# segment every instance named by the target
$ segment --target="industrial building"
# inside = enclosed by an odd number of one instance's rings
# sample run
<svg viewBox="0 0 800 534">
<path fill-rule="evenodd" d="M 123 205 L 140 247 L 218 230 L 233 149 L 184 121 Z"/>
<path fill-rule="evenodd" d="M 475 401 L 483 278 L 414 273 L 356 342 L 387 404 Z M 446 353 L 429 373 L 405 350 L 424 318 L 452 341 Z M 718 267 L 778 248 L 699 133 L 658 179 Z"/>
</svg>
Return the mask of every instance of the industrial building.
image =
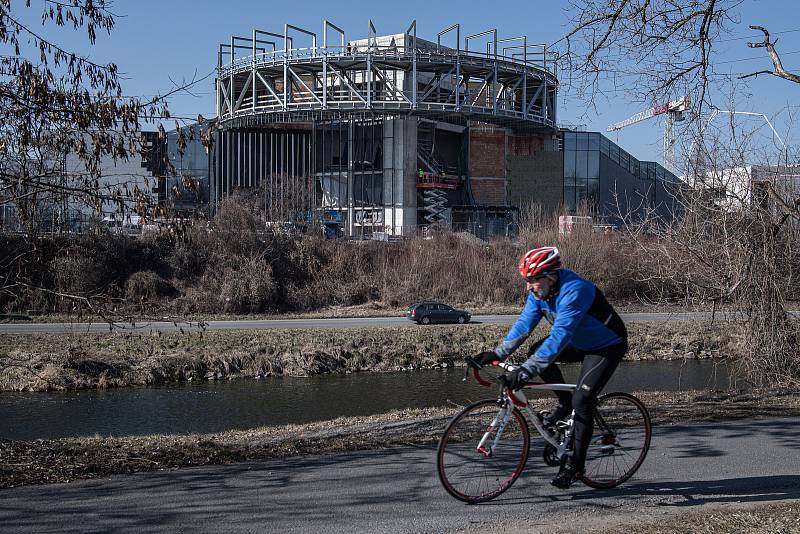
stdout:
<svg viewBox="0 0 800 534">
<path fill-rule="evenodd" d="M 779 214 L 787 206 L 792 206 L 800 196 L 800 165 L 752 165 L 722 168 L 709 168 L 691 175 L 688 179 L 696 190 L 701 191 L 709 201 L 722 210 L 737 211 L 756 207 Z"/>
<path fill-rule="evenodd" d="M 516 212 L 507 195 L 509 163 L 515 156 L 554 147 L 558 84 L 546 46 L 529 44 L 526 37 L 501 38 L 494 29 L 463 37 L 457 24 L 438 33 L 437 42 L 417 38 L 415 22 L 404 33 L 378 36 L 370 22 L 368 38 L 348 41 L 343 30 L 325 20 L 320 38 L 313 32 L 286 24 L 282 35 L 255 29 L 249 37 L 233 37 L 219 48 L 217 91 L 217 132 L 210 189 L 212 207 L 237 188 L 257 188 L 264 193 L 265 210 L 271 219 L 314 218 L 341 236 L 408 236 L 432 225 L 483 229 L 491 233 L 506 233 Z M 456 44 L 445 47 L 443 39 Z"/>
<path fill-rule="evenodd" d="M 503 38 L 493 29 L 462 37 L 458 23 L 437 33 L 436 42 L 417 38 L 416 21 L 402 34 L 378 35 L 370 21 L 366 39 L 348 40 L 342 29 L 324 20 L 321 34 L 286 24 L 280 34 L 258 29 L 219 45 L 217 61 L 216 116 L 213 150 L 207 152 L 198 141 L 189 142 L 183 155 L 178 155 L 174 130 L 162 147 L 153 139 L 154 153 L 147 164 L 153 174 L 164 176 L 158 188 L 158 198 L 172 202 L 207 201 L 213 213 L 225 197 L 240 189 L 260 196 L 266 222 L 319 223 L 330 236 L 387 238 L 418 235 L 435 226 L 471 231 L 484 238 L 513 234 L 519 209 L 533 202 L 552 212 L 573 211 L 584 203 L 599 208 L 601 217 L 612 218 L 620 211 L 620 198 L 626 199 L 625 210 L 661 205 L 667 214 L 678 180 L 656 163 L 638 161 L 603 135 L 560 128 L 557 121 L 558 87 L 553 53 L 544 45 L 530 44 L 525 36 Z M 201 186 L 190 195 L 175 195 L 184 176 L 192 176 Z M 173 164 L 172 178 L 159 162 L 165 153 Z"/>
<path fill-rule="evenodd" d="M 514 235 L 520 209 L 534 203 L 553 213 L 573 212 L 586 205 L 612 224 L 621 212 L 657 210 L 669 219 L 680 180 L 656 163 L 640 161 L 602 135 L 558 126 L 558 86 L 554 54 L 545 45 L 529 43 L 527 36 L 503 37 L 494 29 L 463 36 L 459 23 L 437 32 L 435 41 L 418 38 L 415 21 L 402 33 L 379 36 L 370 21 L 366 39 L 347 40 L 344 30 L 324 20 L 320 34 L 285 23 L 282 33 L 255 29 L 218 46 L 215 119 L 168 132 L 165 140 L 155 132 L 144 133 L 149 150 L 143 161 L 102 165 L 103 186 L 123 175 L 140 183 L 157 183 L 150 191 L 159 202 L 185 214 L 201 205 L 213 214 L 226 196 L 242 190 L 259 200 L 264 223 L 319 225 L 328 236 L 387 238 L 421 235 L 436 227 L 472 232 L 483 238 Z M 201 132 L 213 127 L 211 150 L 200 142 Z M 0 213 L 4 221 L 16 218 L 6 207 Z"/>
</svg>

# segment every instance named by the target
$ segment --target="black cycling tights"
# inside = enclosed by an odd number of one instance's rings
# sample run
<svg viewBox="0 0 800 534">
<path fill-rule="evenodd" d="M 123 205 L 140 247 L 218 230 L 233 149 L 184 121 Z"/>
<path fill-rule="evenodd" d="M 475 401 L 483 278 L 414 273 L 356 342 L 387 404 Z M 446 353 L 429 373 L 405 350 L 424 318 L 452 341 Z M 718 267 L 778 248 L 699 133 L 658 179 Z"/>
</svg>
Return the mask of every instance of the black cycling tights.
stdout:
<svg viewBox="0 0 800 534">
<path fill-rule="evenodd" d="M 572 360 L 576 357 L 582 358 L 583 364 L 576 382 L 576 390 L 574 394 L 561 391 L 555 392 L 561 404 L 567 406 L 571 405 L 575 411 L 574 420 L 574 450 L 573 463 L 582 473 L 593 429 L 592 404 L 615 370 L 627 349 L 626 344 L 622 344 L 601 350 L 596 353 L 581 353 L 573 350 L 571 356 L 565 359 Z M 543 381 L 549 383 L 564 383 L 564 377 L 558 366 L 550 364 L 540 375 Z"/>
</svg>

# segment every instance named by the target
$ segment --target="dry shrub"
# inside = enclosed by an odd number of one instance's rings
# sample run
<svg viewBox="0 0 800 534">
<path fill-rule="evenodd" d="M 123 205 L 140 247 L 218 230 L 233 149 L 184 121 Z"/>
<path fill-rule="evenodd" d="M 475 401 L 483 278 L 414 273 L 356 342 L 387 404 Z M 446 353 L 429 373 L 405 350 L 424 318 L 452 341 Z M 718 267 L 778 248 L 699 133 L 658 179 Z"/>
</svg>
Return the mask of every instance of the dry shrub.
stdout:
<svg viewBox="0 0 800 534">
<path fill-rule="evenodd" d="M 800 345 L 800 323 L 797 319 L 779 318 L 768 319 L 762 316 L 756 316 L 742 322 L 742 330 L 747 340 L 741 348 L 742 357 L 736 361 L 735 370 L 759 386 L 790 386 L 796 388 L 800 385 L 800 358 L 798 352 Z"/>
<path fill-rule="evenodd" d="M 156 273 L 152 271 L 139 271 L 132 274 L 125 283 L 125 296 L 129 301 L 134 302 L 150 301 L 158 298 L 172 296 L 175 294 L 176 290 L 170 283 L 162 278 Z"/>
<path fill-rule="evenodd" d="M 272 276 L 272 270 L 268 262 L 261 258 L 248 258 L 236 266 L 217 273 L 218 277 L 211 286 L 218 284 L 218 309 L 226 312 L 241 313 L 257 313 L 266 311 L 274 308 L 275 283 Z"/>
<path fill-rule="evenodd" d="M 50 263 L 50 269 L 54 273 L 55 287 L 59 292 L 77 295 L 87 295 L 100 290 L 105 284 L 108 279 L 108 273 L 103 269 L 102 265 L 98 266 L 96 260 L 84 254 L 79 250 L 69 252 L 64 256 L 54 258 Z"/>
<path fill-rule="evenodd" d="M 57 311 L 54 302 L 52 294 L 37 288 L 22 288 L 20 291 L 15 293 L 11 298 L 0 300 L 4 304 L 2 309 L 12 312 L 23 310 L 35 313 L 53 310 Z M 66 307 L 63 303 L 57 310 L 71 310 L 72 308 Z"/>
<path fill-rule="evenodd" d="M 521 302 L 521 288 L 517 274 L 514 278 L 517 251 L 510 242 L 503 240 L 489 244 L 472 242 L 450 234 L 440 234 L 431 239 L 420 239 L 412 240 L 389 249 L 390 254 L 382 264 L 384 268 L 382 293 L 385 301 L 406 304 L 425 299 L 443 300 L 455 304 L 476 304 Z"/>
<path fill-rule="evenodd" d="M 170 241 L 161 237 L 132 239 L 125 236 L 109 236 L 87 236 L 56 238 L 44 246 L 48 256 L 30 266 L 33 270 L 37 268 L 36 263 L 44 263 L 48 265 L 52 278 L 51 287 L 47 285 L 47 279 L 34 272 L 29 275 L 38 279 L 44 288 L 51 288 L 60 293 L 82 297 L 90 297 L 102 303 L 103 299 L 115 298 L 124 295 L 123 288 L 128 287 L 128 278 L 138 272 L 145 271 L 152 274 L 149 282 L 144 277 L 151 275 L 137 275 L 131 283 L 130 287 L 137 302 L 143 297 L 172 295 L 169 283 L 162 279 L 169 278 L 170 270 L 164 261 L 170 251 Z M 59 309 L 69 309 L 75 305 L 74 301 L 60 299 L 55 304 Z M 143 287 L 149 283 L 155 285 L 149 289 Z"/>
<path fill-rule="evenodd" d="M 738 198 L 731 194 L 724 203 L 711 196 L 703 188 L 689 192 L 681 199 L 684 215 L 656 232 L 645 233 L 641 227 L 632 234 L 652 283 L 665 287 L 683 288 L 687 302 L 724 307 L 727 312 L 735 315 L 748 341 L 739 363 L 740 370 L 753 384 L 761 386 L 799 386 L 800 382 L 800 360 L 798 356 L 798 321 L 787 314 L 791 290 L 786 279 L 797 269 L 792 264 L 800 248 L 795 220 L 800 222 L 800 198 L 795 205 L 787 203 L 774 189 L 769 193 L 779 201 L 770 203 L 769 197 L 762 203 L 755 203 L 745 197 Z"/>
<path fill-rule="evenodd" d="M 631 243 L 629 236 L 621 232 L 607 234 L 595 233 L 587 226 L 576 226 L 568 237 L 559 235 L 558 216 L 544 211 L 536 205 L 532 205 L 522 212 L 520 228 L 520 242 L 524 244 L 526 249 L 550 245 L 558 246 L 565 266 L 593 282 L 602 289 L 606 296 L 619 302 L 651 298 L 660 293 L 662 288 L 648 286 L 646 282 L 650 276 L 641 260 L 635 243 Z M 584 208 L 577 211 L 578 216 L 597 216 L 591 210 Z"/>
<path fill-rule="evenodd" d="M 189 282 L 194 280 L 203 274 L 208 260 L 208 247 L 200 246 L 195 242 L 183 241 L 176 244 L 171 254 L 168 258 L 168 262 L 176 279 Z"/>
<path fill-rule="evenodd" d="M 565 265 L 598 284 L 612 300 L 632 300 L 657 291 L 657 287 L 638 282 L 653 277 L 633 246 L 620 236 L 607 236 L 578 231 L 567 239 L 559 239 L 556 215 L 533 213 L 524 217 L 519 239 L 485 242 L 471 235 L 438 232 L 430 239 L 417 238 L 399 242 L 325 240 L 316 234 L 290 235 L 281 229 L 267 230 L 238 194 L 224 199 L 216 217 L 209 222 L 199 222 L 179 241 L 163 237 L 88 236 L 69 239 L 41 239 L 40 261 L 30 263 L 32 285 L 78 295 L 100 294 L 115 299 L 124 295 L 132 307 L 166 296 L 175 297 L 152 304 L 172 313 L 248 313 L 316 310 L 325 306 L 376 303 L 398 308 L 421 300 L 436 299 L 460 306 L 522 305 L 525 297 L 524 288 L 516 269 L 519 257 L 529 248 L 555 243 L 562 249 Z M 50 294 L 19 290 L 12 298 L 2 295 L 4 307 L 10 310 L 59 306 L 64 312 L 74 308 L 73 302 L 60 302 Z"/>
<path fill-rule="evenodd" d="M 265 231 L 259 235 L 259 223 L 248 209 L 235 196 L 224 200 L 217 215 L 210 225 L 196 227 L 190 232 L 188 241 L 177 245 L 170 260 L 176 277 L 188 286 L 179 306 L 181 310 L 191 312 L 261 313 L 281 308 L 280 285 L 289 282 L 275 273 L 285 268 L 287 252 L 291 244 Z"/>
<path fill-rule="evenodd" d="M 314 267 L 308 273 L 309 289 L 317 294 L 317 299 L 327 305 L 355 305 L 381 299 L 380 284 L 382 267 L 388 257 L 386 244 L 374 242 L 353 243 L 327 242 L 311 238 L 308 244 L 314 244 L 317 249 L 314 258 Z"/>
<path fill-rule="evenodd" d="M 598 234 L 585 231 L 579 231 L 565 239 L 558 240 L 558 245 L 565 260 L 565 265 L 592 281 L 601 288 L 608 298 L 618 301 L 628 301 L 654 297 L 654 290 L 659 290 L 663 288 L 650 288 L 644 283 L 649 274 L 642 269 L 643 266 L 634 248 L 628 241 L 626 236 L 619 234 Z"/>
<path fill-rule="evenodd" d="M 251 212 L 234 197 L 229 197 L 221 203 L 218 214 L 213 220 L 211 226 L 205 232 L 207 238 L 200 242 L 212 247 L 211 253 L 222 251 L 235 255 L 248 255 L 259 249 L 261 244 L 257 234 L 259 223 Z M 200 229 L 201 234 L 205 229 Z"/>
</svg>

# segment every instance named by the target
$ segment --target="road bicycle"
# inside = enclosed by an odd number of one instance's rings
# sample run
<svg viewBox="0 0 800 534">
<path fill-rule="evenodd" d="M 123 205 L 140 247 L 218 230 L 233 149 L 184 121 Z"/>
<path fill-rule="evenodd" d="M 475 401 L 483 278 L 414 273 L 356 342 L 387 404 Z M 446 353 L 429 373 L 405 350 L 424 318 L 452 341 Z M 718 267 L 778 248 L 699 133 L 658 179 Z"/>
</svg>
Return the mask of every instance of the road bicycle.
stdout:
<svg viewBox="0 0 800 534">
<path fill-rule="evenodd" d="M 565 391 L 574 392 L 575 384 L 533 383 L 516 392 L 509 388 L 504 375 L 500 375 L 498 397 L 477 401 L 465 407 L 449 421 L 438 444 L 437 457 L 438 476 L 446 491 L 455 498 L 468 503 L 479 503 L 494 499 L 510 488 L 523 472 L 531 449 L 529 421 L 545 442 L 541 457 L 548 466 L 557 467 L 570 454 L 573 441 L 573 413 L 566 420 L 557 422 L 554 428 L 546 428 L 543 421 L 548 412 L 536 412 L 528 402 L 523 390 Z M 594 428 L 581 481 L 591 488 L 612 488 L 628 480 L 642 464 L 649 449 L 651 437 L 651 421 L 647 409 L 639 399 L 628 393 L 614 392 L 598 396 L 593 409 Z M 481 366 L 468 357 L 464 381 L 471 370 L 478 384 L 488 387 L 492 384 L 480 375 Z M 506 371 L 513 371 L 517 366 L 497 361 L 494 365 Z"/>
</svg>

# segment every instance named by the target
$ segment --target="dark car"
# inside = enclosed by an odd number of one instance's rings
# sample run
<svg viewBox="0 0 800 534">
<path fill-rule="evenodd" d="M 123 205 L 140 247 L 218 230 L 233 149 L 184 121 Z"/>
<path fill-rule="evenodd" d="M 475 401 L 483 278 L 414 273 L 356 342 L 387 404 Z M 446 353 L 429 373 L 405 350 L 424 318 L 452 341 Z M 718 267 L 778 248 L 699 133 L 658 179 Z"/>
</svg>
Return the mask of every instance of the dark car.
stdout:
<svg viewBox="0 0 800 534">
<path fill-rule="evenodd" d="M 406 315 L 408 319 L 420 324 L 428 324 L 438 322 L 450 322 L 462 324 L 470 322 L 472 316 L 468 311 L 455 309 L 445 304 L 426 302 L 413 305 L 409 307 Z"/>
</svg>

